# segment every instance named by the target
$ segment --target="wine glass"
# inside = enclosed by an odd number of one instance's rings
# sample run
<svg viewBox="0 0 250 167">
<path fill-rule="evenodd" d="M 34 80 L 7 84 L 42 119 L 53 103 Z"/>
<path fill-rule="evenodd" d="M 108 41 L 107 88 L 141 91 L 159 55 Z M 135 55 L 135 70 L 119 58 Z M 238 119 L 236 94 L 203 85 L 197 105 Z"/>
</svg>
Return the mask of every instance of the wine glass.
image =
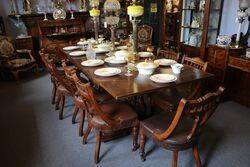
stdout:
<svg viewBox="0 0 250 167">
<path fill-rule="evenodd" d="M 125 57 L 125 59 L 127 62 L 126 69 L 127 67 L 127 73 L 126 71 L 125 76 L 129 76 L 127 77 L 132 76 L 134 75 L 131 73 L 133 70 L 134 66 L 133 62 L 134 64 L 134 54 L 131 53 L 129 54 Z"/>
</svg>

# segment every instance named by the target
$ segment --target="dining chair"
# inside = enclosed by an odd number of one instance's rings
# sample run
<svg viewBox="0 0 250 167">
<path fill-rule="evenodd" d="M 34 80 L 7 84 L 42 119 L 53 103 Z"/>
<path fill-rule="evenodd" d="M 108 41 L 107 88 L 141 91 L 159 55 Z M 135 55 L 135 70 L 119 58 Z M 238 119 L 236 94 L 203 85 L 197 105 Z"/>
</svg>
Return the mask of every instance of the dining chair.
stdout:
<svg viewBox="0 0 250 167">
<path fill-rule="evenodd" d="M 132 129 L 133 141 L 133 151 L 137 150 L 138 146 L 138 137 L 139 121 L 136 113 L 130 106 L 123 102 L 114 101 L 110 102 L 102 103 L 98 103 L 94 95 L 93 90 L 89 83 L 87 84 L 80 81 L 76 74 L 73 76 L 77 87 L 78 93 L 81 97 L 85 106 L 88 120 L 88 127 L 86 132 L 83 137 L 83 143 L 87 143 L 87 137 L 91 129 L 95 129 L 96 133 L 95 136 L 96 140 L 95 155 L 94 157 L 95 163 L 99 163 L 99 158 L 101 143 L 105 134 L 109 134 L 130 128 Z"/>
<path fill-rule="evenodd" d="M 179 62 L 180 58 L 180 54 L 171 50 L 165 50 L 159 49 L 157 52 L 157 57 L 159 58 L 163 58 L 175 60 L 177 62 Z"/>
<path fill-rule="evenodd" d="M 153 31 L 153 27 L 152 27 L 148 25 L 142 25 L 138 27 L 138 47 L 140 51 L 147 51 L 148 46 L 149 47 L 152 47 L 152 43 Z"/>
<path fill-rule="evenodd" d="M 49 54 L 47 54 L 41 53 L 41 57 L 44 63 L 55 80 L 56 88 L 56 106 L 60 108 L 59 115 L 59 119 L 62 120 L 63 118 L 63 113 L 65 102 L 65 98 L 66 96 L 70 97 L 74 97 L 76 91 L 76 87 L 73 81 L 69 80 L 66 75 L 60 75 L 55 64 L 54 60 L 49 58 Z M 75 103 L 75 106 L 72 119 L 72 123 L 76 122 L 75 121 L 75 118 L 79 109 L 78 103 Z"/>
<path fill-rule="evenodd" d="M 175 115 L 165 112 L 154 116 L 145 120 L 140 123 L 140 154 L 142 161 L 146 161 L 145 150 L 145 142 L 147 137 L 153 140 L 157 145 L 173 152 L 172 167 L 177 167 L 178 156 L 178 152 L 192 148 L 197 167 L 201 167 L 202 166 L 200 158 L 198 151 L 198 145 L 200 138 L 201 134 L 204 133 L 204 128 L 205 124 L 215 111 L 220 101 L 224 88 L 220 87 L 217 91 L 213 93 L 209 93 L 195 100 L 187 100 L 183 98 L 179 103 L 178 107 Z"/>
<path fill-rule="evenodd" d="M 203 91 L 202 82 L 203 81 L 197 81 L 199 82 L 195 82 L 179 86 L 175 88 L 167 89 L 163 91 L 155 93 L 154 92 L 152 100 L 153 105 L 163 110 L 168 111 L 174 111 L 177 107 L 179 102 L 183 97 L 187 99 L 192 99 L 199 96 Z M 208 63 L 203 61 L 199 58 L 192 58 L 185 56 L 183 56 L 182 63 L 183 64 L 197 69 L 206 72 Z"/>
<path fill-rule="evenodd" d="M 79 136 L 83 136 L 83 132 L 85 116 L 85 105 L 83 104 L 83 100 L 79 95 L 76 89 L 74 93 L 73 96 L 74 101 L 75 105 L 73 112 L 72 121 L 73 125 L 74 124 L 76 119 L 77 114 L 81 109 L 81 117 L 79 127 Z M 73 75 L 76 74 L 77 69 L 76 68 L 72 68 L 72 66 L 68 66 L 66 63 L 66 60 L 62 59 L 62 66 L 65 72 L 66 77 L 73 85 L 76 88 L 76 86 L 74 80 Z M 99 92 L 95 91 L 94 94 L 94 95 L 98 102 L 99 103 L 106 102 L 104 101 L 112 100 L 112 97 L 106 93 L 104 92 Z M 88 81 L 81 78 L 81 82 L 88 83 Z"/>
</svg>

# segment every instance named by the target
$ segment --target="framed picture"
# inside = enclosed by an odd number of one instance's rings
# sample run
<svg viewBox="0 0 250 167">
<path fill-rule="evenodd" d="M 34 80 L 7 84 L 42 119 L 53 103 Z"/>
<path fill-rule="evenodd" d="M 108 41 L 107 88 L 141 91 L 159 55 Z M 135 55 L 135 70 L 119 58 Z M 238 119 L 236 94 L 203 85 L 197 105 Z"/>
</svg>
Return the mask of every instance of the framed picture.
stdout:
<svg viewBox="0 0 250 167">
<path fill-rule="evenodd" d="M 0 35 L 6 35 L 6 34 L 4 23 L 3 18 L 4 17 L 0 16 Z"/>
</svg>

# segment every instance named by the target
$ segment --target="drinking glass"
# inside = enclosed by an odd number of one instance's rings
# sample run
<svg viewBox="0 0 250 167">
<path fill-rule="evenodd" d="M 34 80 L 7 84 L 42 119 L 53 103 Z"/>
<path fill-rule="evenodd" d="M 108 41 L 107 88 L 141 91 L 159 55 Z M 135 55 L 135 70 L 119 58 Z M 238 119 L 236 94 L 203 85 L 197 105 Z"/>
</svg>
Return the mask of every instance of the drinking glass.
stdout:
<svg viewBox="0 0 250 167">
<path fill-rule="evenodd" d="M 126 69 L 127 67 L 127 73 L 126 71 L 125 76 L 129 76 L 127 77 L 132 76 L 134 75 L 131 73 L 133 70 L 134 66 L 133 62 L 134 64 L 134 57 L 135 59 L 134 54 L 130 53 L 132 54 L 129 54 L 129 55 L 125 57 L 125 59 L 127 62 Z"/>
</svg>

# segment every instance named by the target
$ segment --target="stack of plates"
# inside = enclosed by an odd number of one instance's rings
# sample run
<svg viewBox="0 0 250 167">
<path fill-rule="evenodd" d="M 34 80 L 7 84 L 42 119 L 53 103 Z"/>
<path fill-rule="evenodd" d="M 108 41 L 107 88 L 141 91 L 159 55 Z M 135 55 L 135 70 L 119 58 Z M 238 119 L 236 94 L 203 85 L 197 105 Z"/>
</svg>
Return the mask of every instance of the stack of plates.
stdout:
<svg viewBox="0 0 250 167">
<path fill-rule="evenodd" d="M 94 74 L 100 76 L 106 77 L 113 76 L 117 75 L 121 73 L 121 70 L 117 68 L 103 68 L 95 70 Z"/>
<path fill-rule="evenodd" d="M 177 80 L 177 77 L 173 75 L 169 74 L 155 74 L 157 75 L 153 75 L 150 77 L 150 81 L 151 80 L 157 83 L 168 83 L 173 82 Z"/>
<path fill-rule="evenodd" d="M 153 55 L 153 53 L 151 52 L 140 52 L 138 53 L 139 57 L 143 58 L 152 57 Z"/>
<path fill-rule="evenodd" d="M 153 62 L 161 66 L 168 66 L 178 63 L 174 60 L 170 59 L 158 59 Z"/>
<path fill-rule="evenodd" d="M 99 60 L 95 59 L 96 60 L 87 60 L 82 62 L 81 65 L 85 66 L 90 67 L 98 66 L 104 64 L 104 61 L 103 60 Z"/>
<path fill-rule="evenodd" d="M 70 52 L 69 55 L 72 56 L 81 56 L 85 55 L 86 52 L 84 51 L 72 51 L 74 52 Z"/>
<path fill-rule="evenodd" d="M 115 56 L 110 56 L 112 57 L 107 57 L 104 61 L 111 64 L 121 64 L 126 63 L 126 60 L 117 59 Z"/>
<path fill-rule="evenodd" d="M 66 51 L 70 51 L 75 50 L 79 48 L 79 46 L 66 46 L 68 47 L 64 47 L 63 50 Z"/>
</svg>

